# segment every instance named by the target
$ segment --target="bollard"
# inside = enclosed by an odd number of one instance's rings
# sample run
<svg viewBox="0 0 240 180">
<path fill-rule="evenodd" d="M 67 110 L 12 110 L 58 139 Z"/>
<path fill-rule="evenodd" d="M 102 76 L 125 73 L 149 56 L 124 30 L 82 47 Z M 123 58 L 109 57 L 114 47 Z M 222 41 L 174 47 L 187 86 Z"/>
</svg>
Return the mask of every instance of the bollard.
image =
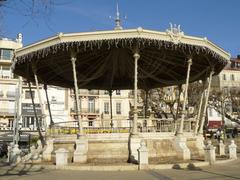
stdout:
<svg viewBox="0 0 240 180">
<path fill-rule="evenodd" d="M 216 147 L 213 146 L 211 141 L 209 140 L 207 143 L 206 147 L 204 148 L 205 152 L 205 161 L 208 161 L 210 165 L 214 164 L 216 160 L 216 156 L 215 151 Z"/>
<path fill-rule="evenodd" d="M 220 140 L 218 147 L 219 154 L 220 156 L 225 155 L 225 146 L 222 140 Z"/>
<path fill-rule="evenodd" d="M 63 166 L 68 164 L 68 155 L 69 151 L 63 148 L 61 148 L 55 151 L 56 155 L 56 166 Z"/>
<path fill-rule="evenodd" d="M 138 159 L 139 169 L 146 169 L 148 164 L 148 150 L 146 146 L 146 144 L 143 140 L 140 144 L 140 148 L 138 150 Z"/>
<path fill-rule="evenodd" d="M 232 159 L 237 159 L 237 147 L 235 143 L 234 144 L 234 140 L 231 140 L 231 144 L 229 146 L 229 158 Z"/>
</svg>

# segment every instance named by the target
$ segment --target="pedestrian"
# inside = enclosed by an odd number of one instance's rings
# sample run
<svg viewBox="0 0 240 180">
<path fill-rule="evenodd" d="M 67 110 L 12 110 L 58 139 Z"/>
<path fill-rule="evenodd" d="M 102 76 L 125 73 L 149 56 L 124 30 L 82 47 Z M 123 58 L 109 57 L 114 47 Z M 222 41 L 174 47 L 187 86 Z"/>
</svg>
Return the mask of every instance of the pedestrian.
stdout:
<svg viewBox="0 0 240 180">
<path fill-rule="evenodd" d="M 220 132 L 220 140 L 224 141 L 224 131 L 222 129 Z"/>
<path fill-rule="evenodd" d="M 237 137 L 238 135 L 238 130 L 236 126 L 233 130 L 232 134 L 233 138 Z"/>
<path fill-rule="evenodd" d="M 220 140 L 220 138 L 221 132 L 219 128 L 216 132 L 216 138 L 219 142 Z"/>
</svg>

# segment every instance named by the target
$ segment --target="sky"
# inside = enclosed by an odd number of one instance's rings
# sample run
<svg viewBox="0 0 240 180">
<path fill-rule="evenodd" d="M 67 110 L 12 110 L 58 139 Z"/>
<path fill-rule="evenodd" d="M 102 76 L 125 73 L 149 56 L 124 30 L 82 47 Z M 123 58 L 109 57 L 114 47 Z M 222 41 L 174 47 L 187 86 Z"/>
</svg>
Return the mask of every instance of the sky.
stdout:
<svg viewBox="0 0 240 180">
<path fill-rule="evenodd" d="M 169 23 L 180 25 L 183 32 L 187 35 L 201 37 L 205 37 L 228 52 L 235 58 L 240 52 L 240 0 L 118 0 L 120 13 L 122 18 L 122 25 L 124 29 L 130 29 L 140 27 L 151 30 L 164 31 L 169 28 Z M 60 32 L 66 33 L 75 32 L 83 32 L 103 30 L 112 30 L 114 27 L 114 18 L 116 15 L 116 4 L 117 0 L 51 0 L 55 3 L 47 7 L 47 10 L 42 10 L 43 13 L 35 13 L 31 16 L 31 8 L 29 7 L 31 0 L 8 0 L 6 6 L 8 7 L 1 7 L 1 34 L 6 37 L 14 39 L 18 33 L 22 33 L 24 46 L 38 41 L 54 35 Z"/>
</svg>

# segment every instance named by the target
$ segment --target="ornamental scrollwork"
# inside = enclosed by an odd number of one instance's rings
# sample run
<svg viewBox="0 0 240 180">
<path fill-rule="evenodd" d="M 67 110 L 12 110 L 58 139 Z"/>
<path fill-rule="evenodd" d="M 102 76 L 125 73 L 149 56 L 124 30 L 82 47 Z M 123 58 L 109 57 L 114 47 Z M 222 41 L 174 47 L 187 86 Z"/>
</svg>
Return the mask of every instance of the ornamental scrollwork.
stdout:
<svg viewBox="0 0 240 180">
<path fill-rule="evenodd" d="M 179 24 L 178 27 L 175 23 L 173 27 L 172 23 L 170 23 L 170 29 L 167 29 L 166 32 L 171 38 L 174 44 L 177 44 L 181 42 L 181 38 L 184 36 L 184 33 L 181 29 Z"/>
</svg>

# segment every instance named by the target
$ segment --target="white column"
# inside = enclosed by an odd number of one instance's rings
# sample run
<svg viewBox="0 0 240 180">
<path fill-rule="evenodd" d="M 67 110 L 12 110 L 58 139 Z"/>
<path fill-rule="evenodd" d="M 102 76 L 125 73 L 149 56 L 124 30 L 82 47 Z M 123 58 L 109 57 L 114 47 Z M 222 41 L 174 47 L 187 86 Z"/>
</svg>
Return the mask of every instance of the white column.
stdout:
<svg viewBox="0 0 240 180">
<path fill-rule="evenodd" d="M 37 90 L 39 102 L 42 113 L 42 121 L 44 122 L 45 128 L 45 133 L 47 130 L 47 126 L 46 119 L 45 116 L 46 118 L 44 111 L 45 113 L 44 109 L 44 105 L 43 104 L 41 95 L 39 86 L 38 79 L 36 74 L 36 70 L 37 69 L 33 68 L 34 76 Z"/>
<path fill-rule="evenodd" d="M 134 58 L 134 112 L 133 125 L 133 129 L 132 133 L 135 134 L 137 133 L 137 117 L 138 119 L 137 110 L 137 93 L 138 89 L 137 85 L 138 81 L 138 61 L 140 57 L 139 53 L 137 52 L 135 52 L 133 56 Z"/>
<path fill-rule="evenodd" d="M 183 128 L 184 122 L 186 111 L 186 104 L 188 93 L 189 80 L 191 67 L 192 63 L 192 59 L 190 58 L 189 57 L 188 63 L 188 67 L 186 81 L 186 85 L 184 95 L 184 100 L 183 104 L 182 115 L 180 125 L 178 134 L 183 134 Z"/>
<path fill-rule="evenodd" d="M 3 70 L 1 65 L 0 68 L 1 76 L 0 77 L 4 76 L 3 75 Z"/>
<path fill-rule="evenodd" d="M 199 125 L 200 118 L 200 114 L 202 110 L 203 98 L 204 98 L 205 90 L 206 81 L 203 81 L 203 88 L 200 101 L 198 112 L 195 125 L 194 135 L 197 135 L 197 133 Z"/>
<path fill-rule="evenodd" d="M 203 109 L 204 107 L 203 112 L 203 114 L 202 115 L 200 128 L 198 133 L 201 134 L 203 134 L 203 127 L 205 120 L 207 107 L 209 95 L 211 85 L 212 77 L 212 76 L 214 73 L 213 69 L 210 73 L 208 87 L 206 94 L 205 103 Z"/>
<path fill-rule="evenodd" d="M 77 105 L 76 110 L 78 123 L 79 133 L 82 134 L 83 134 L 83 130 L 82 123 L 81 119 L 79 115 L 80 114 L 79 110 L 80 104 L 79 99 L 78 86 L 77 81 L 76 66 L 75 64 L 76 60 L 76 53 L 74 52 L 71 53 L 71 58 L 73 70 L 73 75 L 74 81 L 75 91 L 76 107 Z"/>
</svg>

